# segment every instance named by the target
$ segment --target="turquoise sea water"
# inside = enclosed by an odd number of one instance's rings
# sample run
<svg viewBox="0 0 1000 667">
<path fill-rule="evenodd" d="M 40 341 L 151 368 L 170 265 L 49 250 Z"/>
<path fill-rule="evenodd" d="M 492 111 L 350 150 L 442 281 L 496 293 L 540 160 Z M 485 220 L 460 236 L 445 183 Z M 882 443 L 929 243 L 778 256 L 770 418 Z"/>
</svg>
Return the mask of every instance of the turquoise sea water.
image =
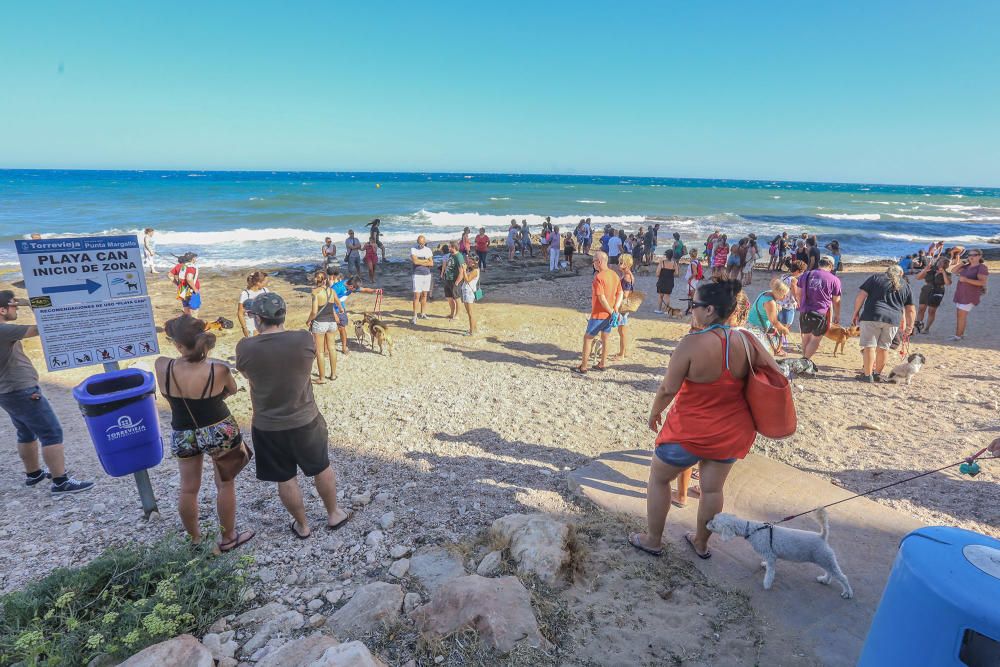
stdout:
<svg viewBox="0 0 1000 667">
<path fill-rule="evenodd" d="M 431 241 L 457 237 L 465 226 L 501 233 L 511 218 L 526 219 L 535 227 L 548 215 L 567 232 L 584 216 L 599 226 L 609 223 L 632 230 L 655 219 L 661 223 L 661 238 L 677 230 L 687 242 L 701 241 L 715 228 L 736 236 L 752 231 L 764 240 L 781 231 L 818 233 L 823 241 L 838 238 L 849 261 L 910 253 L 936 239 L 972 246 L 1000 236 L 1000 189 L 722 180 L 497 174 L 90 171 L 0 170 L 0 267 L 17 265 L 12 241 L 37 232 L 47 236 L 133 233 L 149 225 L 157 229 L 158 250 L 166 255 L 192 250 L 202 255 L 201 265 L 237 268 L 315 261 L 322 240 L 327 234 L 340 243 L 350 227 L 365 238 L 363 224 L 379 216 L 392 257 L 403 257 L 403 246 L 422 233 Z"/>
</svg>

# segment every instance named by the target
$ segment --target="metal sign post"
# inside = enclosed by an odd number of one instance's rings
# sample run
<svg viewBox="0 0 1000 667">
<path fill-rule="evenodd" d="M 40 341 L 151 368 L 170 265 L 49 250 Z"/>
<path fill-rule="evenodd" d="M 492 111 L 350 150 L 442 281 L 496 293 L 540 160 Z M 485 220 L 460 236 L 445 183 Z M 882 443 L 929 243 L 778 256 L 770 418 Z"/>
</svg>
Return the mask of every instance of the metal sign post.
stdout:
<svg viewBox="0 0 1000 667">
<path fill-rule="evenodd" d="M 109 372 L 119 370 L 119 360 L 131 359 L 159 353 L 157 334 L 142 263 L 142 250 L 136 235 L 17 240 L 15 244 L 31 306 L 35 315 L 48 370 L 55 371 L 100 364 Z M 147 470 L 143 469 L 133 473 L 146 520 L 159 515 L 156 500 Z"/>
</svg>

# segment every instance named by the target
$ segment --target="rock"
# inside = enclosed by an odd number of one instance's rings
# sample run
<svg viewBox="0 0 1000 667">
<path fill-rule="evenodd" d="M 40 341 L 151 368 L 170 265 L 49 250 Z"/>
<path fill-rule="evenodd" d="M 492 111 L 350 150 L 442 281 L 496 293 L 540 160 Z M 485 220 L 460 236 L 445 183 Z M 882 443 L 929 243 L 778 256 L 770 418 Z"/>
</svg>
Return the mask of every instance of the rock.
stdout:
<svg viewBox="0 0 1000 667">
<path fill-rule="evenodd" d="M 310 611 L 315 612 L 322 608 L 324 604 L 323 600 L 319 598 L 315 598 L 310 601 L 307 605 L 307 609 Z"/>
<path fill-rule="evenodd" d="M 270 584 L 276 581 L 277 577 L 273 570 L 269 568 L 265 568 L 257 571 L 257 576 L 260 581 L 265 584 Z"/>
<path fill-rule="evenodd" d="M 384 662 L 371 654 L 367 647 L 359 641 L 353 641 L 328 648 L 320 659 L 312 663 L 307 667 L 387 667 Z"/>
<path fill-rule="evenodd" d="M 331 604 L 335 604 L 340 601 L 344 594 L 343 590 L 337 589 L 326 592 L 325 599 Z"/>
<path fill-rule="evenodd" d="M 493 535 L 508 542 L 511 557 L 518 565 L 517 570 L 519 574 L 535 574 L 543 581 L 551 585 L 557 583 L 564 568 L 569 564 L 570 556 L 568 545 L 570 534 L 569 526 L 544 514 L 513 514 L 499 518 L 491 525 Z"/>
<path fill-rule="evenodd" d="M 288 586 L 295 585 L 298 579 L 298 573 L 293 572 L 283 578 L 283 584 Z"/>
<path fill-rule="evenodd" d="M 67 530 L 67 534 L 76 534 L 84 529 L 84 525 L 82 521 L 73 521 L 69 526 Z"/>
<path fill-rule="evenodd" d="M 277 617 L 264 623 L 253 636 L 241 649 L 244 656 L 252 654 L 264 646 L 273 635 L 279 632 L 286 633 L 299 628 L 305 624 L 305 618 L 300 612 L 292 610 L 283 613 Z"/>
<path fill-rule="evenodd" d="M 411 612 L 421 604 L 422 600 L 421 596 L 418 593 L 412 592 L 406 594 L 403 601 L 403 610 L 405 614 L 409 614 Z"/>
<path fill-rule="evenodd" d="M 240 664 L 238 660 L 234 658 L 223 658 L 217 662 L 217 667 L 236 667 Z"/>
<path fill-rule="evenodd" d="M 377 494 L 374 499 L 377 502 L 385 502 L 389 500 L 391 496 L 388 492 L 383 491 Z"/>
<path fill-rule="evenodd" d="M 294 667 L 310 665 L 321 658 L 327 649 L 337 646 L 338 642 L 334 638 L 318 633 L 314 633 L 310 635 L 287 643 L 270 654 L 258 663 L 257 667 Z"/>
<path fill-rule="evenodd" d="M 379 520 L 379 524 L 383 530 L 387 530 L 391 528 L 395 523 L 395 516 L 394 512 L 390 511 L 382 515 Z"/>
<path fill-rule="evenodd" d="M 398 619 L 404 596 L 403 591 L 399 585 L 382 582 L 374 582 L 356 590 L 348 603 L 335 612 L 328 621 L 328 627 L 339 637 L 346 638 L 355 633 L 359 634 L 367 632 L 381 623 Z"/>
<path fill-rule="evenodd" d="M 367 535 L 365 540 L 365 544 L 370 547 L 376 547 L 381 544 L 384 538 L 384 532 L 377 530 L 371 532 Z"/>
<path fill-rule="evenodd" d="M 218 619 L 208 628 L 208 632 L 217 634 L 224 632 L 228 629 L 228 623 L 225 617 L 223 617 Z"/>
<path fill-rule="evenodd" d="M 409 574 L 415 578 L 432 594 L 443 584 L 458 577 L 464 576 L 466 572 L 461 558 L 441 547 L 432 546 L 419 549 L 410 559 Z"/>
<path fill-rule="evenodd" d="M 233 620 L 233 626 L 238 628 L 253 624 L 261 624 L 274 618 L 289 610 L 283 604 L 272 602 L 262 607 L 250 610 L 242 614 Z"/>
<path fill-rule="evenodd" d="M 188 634 L 184 634 L 169 640 L 150 646 L 121 663 L 119 667 L 214 667 L 214 660 L 210 651 L 194 637 Z"/>
<path fill-rule="evenodd" d="M 399 579 L 406 575 L 409 569 L 410 559 L 402 559 L 396 561 L 389 567 L 388 572 L 393 578 Z"/>
<path fill-rule="evenodd" d="M 92 512 L 96 515 L 100 515 L 105 512 L 107 508 L 105 504 L 101 503 L 95 503 L 92 507 Z"/>
<path fill-rule="evenodd" d="M 502 552 L 498 551 L 492 551 L 481 560 L 476 570 L 477 574 L 484 577 L 491 577 L 500 573 L 502 562 Z"/>
<path fill-rule="evenodd" d="M 362 494 L 356 494 L 351 497 L 351 501 L 352 505 L 360 506 L 364 506 L 368 505 L 371 501 L 371 493 L 364 493 Z"/>
<path fill-rule="evenodd" d="M 395 560 L 398 559 L 403 558 L 409 555 L 411 551 L 409 547 L 400 545 L 396 545 L 391 548 L 389 553 L 391 558 Z"/>
<path fill-rule="evenodd" d="M 325 616 L 321 614 L 317 613 L 309 617 L 308 624 L 310 628 L 319 628 L 326 624 L 327 620 Z"/>
<path fill-rule="evenodd" d="M 202 639 L 202 643 L 211 653 L 215 660 L 219 660 L 226 657 L 234 657 L 239 647 L 238 643 L 232 639 L 233 633 L 230 632 L 224 637 L 216 633 L 210 633 L 205 635 Z"/>
<path fill-rule="evenodd" d="M 429 603 L 414 610 L 412 616 L 420 632 L 426 636 L 443 637 L 466 628 L 473 628 L 486 644 L 506 654 L 521 642 L 529 646 L 546 650 L 551 647 L 548 641 L 540 634 L 530 601 L 529 593 L 516 577 L 485 578 L 478 575 L 468 575 L 443 584 Z"/>
</svg>

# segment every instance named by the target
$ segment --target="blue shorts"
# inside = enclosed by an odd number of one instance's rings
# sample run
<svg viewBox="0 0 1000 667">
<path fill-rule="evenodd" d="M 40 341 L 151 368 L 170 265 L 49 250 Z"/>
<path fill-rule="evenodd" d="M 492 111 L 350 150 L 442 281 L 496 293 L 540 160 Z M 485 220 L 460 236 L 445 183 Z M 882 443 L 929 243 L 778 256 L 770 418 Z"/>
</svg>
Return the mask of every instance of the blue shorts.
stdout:
<svg viewBox="0 0 1000 667">
<path fill-rule="evenodd" d="M 182 306 L 189 309 L 196 310 L 200 308 L 201 304 L 201 298 L 200 293 L 195 293 L 190 296 L 182 300 Z"/>
<path fill-rule="evenodd" d="M 731 464 L 736 462 L 737 458 L 721 459 L 723 460 L 704 459 L 693 454 L 686 450 L 682 445 L 675 443 L 664 443 L 659 445 L 655 449 L 655 454 L 660 460 L 669 465 L 681 468 L 688 468 L 698 463 L 703 460 L 711 460 L 720 463 Z"/>
<path fill-rule="evenodd" d="M 795 313 L 795 309 L 786 308 L 782 308 L 778 315 L 778 321 L 784 325 L 790 327 L 794 321 Z"/>
<path fill-rule="evenodd" d="M 727 266 L 734 266 L 740 264 L 740 260 L 738 256 L 734 255 L 729 255 L 727 262 Z"/>
<path fill-rule="evenodd" d="M 589 319 L 586 331 L 586 336 L 591 337 L 595 337 L 600 334 L 608 333 L 612 330 L 611 317 L 603 319 Z"/>
<path fill-rule="evenodd" d="M 61 444 L 63 440 L 63 430 L 47 399 L 42 395 L 38 386 L 0 395 L 0 405 L 8 414 L 16 430 L 18 444 L 29 443 L 38 440 L 42 446 Z M 30 398 L 37 394 L 39 399 Z"/>
</svg>

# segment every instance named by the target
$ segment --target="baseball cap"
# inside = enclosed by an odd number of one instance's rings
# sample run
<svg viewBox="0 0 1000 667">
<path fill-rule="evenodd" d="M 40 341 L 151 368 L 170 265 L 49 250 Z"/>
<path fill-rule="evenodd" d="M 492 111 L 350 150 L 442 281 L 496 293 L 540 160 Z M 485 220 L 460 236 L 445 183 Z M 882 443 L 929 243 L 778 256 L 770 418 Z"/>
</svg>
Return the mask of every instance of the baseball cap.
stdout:
<svg viewBox="0 0 1000 667">
<path fill-rule="evenodd" d="M 267 292 L 256 296 L 252 299 L 244 300 L 243 305 L 246 312 L 270 319 L 274 319 L 282 317 L 286 314 L 286 305 L 284 299 L 279 295 L 273 292 Z"/>
</svg>

